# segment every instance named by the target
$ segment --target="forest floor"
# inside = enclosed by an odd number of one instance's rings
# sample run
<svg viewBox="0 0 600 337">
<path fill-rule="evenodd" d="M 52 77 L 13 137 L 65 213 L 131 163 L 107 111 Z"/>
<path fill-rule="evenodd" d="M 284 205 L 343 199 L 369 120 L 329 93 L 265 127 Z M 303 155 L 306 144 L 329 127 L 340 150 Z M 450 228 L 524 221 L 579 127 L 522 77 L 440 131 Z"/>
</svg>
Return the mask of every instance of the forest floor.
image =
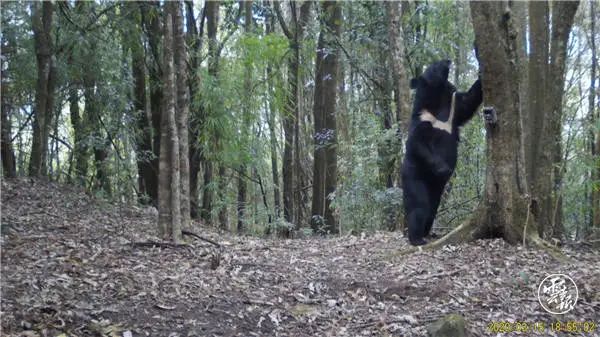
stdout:
<svg viewBox="0 0 600 337">
<path fill-rule="evenodd" d="M 156 241 L 156 212 L 151 209 L 114 205 L 91 197 L 76 188 L 37 180 L 22 179 L 2 181 L 1 253 L 1 336 L 425 336 L 427 324 L 450 313 L 459 313 L 466 318 L 471 336 L 511 336 L 490 331 L 489 327 L 495 322 L 546 323 L 545 331 L 539 336 L 600 336 L 600 252 L 584 245 L 562 248 L 569 262 L 558 262 L 543 252 L 508 245 L 499 240 L 484 241 L 402 256 L 394 254 L 407 246 L 402 234 L 376 233 L 323 239 L 315 238 L 288 240 L 240 237 L 197 226 L 193 231 L 220 243 L 221 248 L 191 237 L 185 246 L 161 246 L 149 244 Z M 550 315 L 541 308 L 536 296 L 539 282 L 550 273 L 566 273 L 574 279 L 579 289 L 579 300 L 572 312 L 560 316 Z M 595 332 L 565 334 L 552 332 L 549 324 L 556 321 L 596 322 Z"/>
</svg>

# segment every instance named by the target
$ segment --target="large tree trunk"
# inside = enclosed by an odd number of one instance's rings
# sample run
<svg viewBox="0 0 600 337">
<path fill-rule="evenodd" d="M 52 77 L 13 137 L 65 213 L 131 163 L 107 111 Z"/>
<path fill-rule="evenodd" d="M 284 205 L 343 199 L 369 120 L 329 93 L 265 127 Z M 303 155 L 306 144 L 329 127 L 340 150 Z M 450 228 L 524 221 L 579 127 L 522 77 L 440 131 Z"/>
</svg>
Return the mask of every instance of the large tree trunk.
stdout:
<svg viewBox="0 0 600 337">
<path fill-rule="evenodd" d="M 48 149 L 48 144 L 49 130 L 51 125 L 53 113 L 55 76 L 55 67 L 52 56 L 53 52 L 53 48 L 51 34 L 52 28 L 53 6 L 52 2 L 44 2 L 31 4 L 32 18 L 32 26 L 34 34 L 34 42 L 37 64 L 37 80 L 35 98 L 35 103 L 33 121 L 33 135 L 30 160 L 29 165 L 29 176 L 36 176 L 46 175 L 47 171 L 47 164 L 46 160 Z"/>
<path fill-rule="evenodd" d="M 337 45 L 337 40 L 341 34 L 342 9 L 339 2 L 326 1 L 322 3 L 322 12 L 325 18 L 321 25 L 317 49 L 316 69 L 315 73 L 314 116 L 314 128 L 315 136 L 313 182 L 313 193 L 311 226 L 315 233 L 338 233 L 338 228 L 335 217 L 331 208 L 332 196 L 336 189 L 337 177 L 337 156 L 336 149 L 337 145 L 336 110 L 337 82 L 338 73 L 339 49 Z"/>
<path fill-rule="evenodd" d="M 527 190 L 521 130 L 519 79 L 519 55 L 517 43 L 518 34 L 515 29 L 512 8 L 501 2 L 471 2 L 470 6 L 476 41 L 479 51 L 482 74 L 484 103 L 488 106 L 493 106 L 497 113 L 498 123 L 486 126 L 487 150 L 487 163 L 485 191 L 482 202 L 469 220 L 432 245 L 433 246 L 469 241 L 482 238 L 502 237 L 508 242 L 514 244 L 527 241 L 536 245 L 544 245 L 538 234 L 535 214 L 531 214 L 530 200 Z"/>
<path fill-rule="evenodd" d="M 552 171 L 551 163 L 552 157 L 549 152 L 550 148 L 547 144 L 552 141 L 547 129 L 550 122 L 545 110 L 547 71 L 548 67 L 547 63 L 549 51 L 549 6 L 547 1 L 534 1 L 529 3 L 530 49 L 530 58 L 528 64 L 528 107 L 525 119 L 527 123 L 524 129 L 524 145 L 527 180 L 529 184 L 529 189 L 539 208 L 538 225 L 539 235 L 543 236 L 544 231 L 551 223 L 552 218 L 550 210 L 552 206 L 551 187 L 550 183 Z"/>
</svg>

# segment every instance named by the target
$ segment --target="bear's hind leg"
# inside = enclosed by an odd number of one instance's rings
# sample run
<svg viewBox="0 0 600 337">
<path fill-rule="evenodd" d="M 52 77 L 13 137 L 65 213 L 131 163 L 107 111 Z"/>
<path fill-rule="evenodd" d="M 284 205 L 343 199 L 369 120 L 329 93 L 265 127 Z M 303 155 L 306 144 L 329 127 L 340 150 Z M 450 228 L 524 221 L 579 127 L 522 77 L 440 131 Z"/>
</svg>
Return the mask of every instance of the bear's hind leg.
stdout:
<svg viewBox="0 0 600 337">
<path fill-rule="evenodd" d="M 410 243 L 414 246 L 423 245 L 427 243 L 424 239 L 425 233 L 425 229 L 428 212 L 426 208 L 417 208 L 410 211 L 408 215 L 408 223 L 409 231 L 408 229 L 409 239 Z"/>
<path fill-rule="evenodd" d="M 426 221 L 424 236 L 430 236 L 433 223 L 436 217 L 440 202 L 443 192 L 443 188 L 438 190 L 432 189 L 430 192 L 430 202 L 431 208 Z M 431 235 L 432 238 L 436 238 L 436 235 Z"/>
</svg>

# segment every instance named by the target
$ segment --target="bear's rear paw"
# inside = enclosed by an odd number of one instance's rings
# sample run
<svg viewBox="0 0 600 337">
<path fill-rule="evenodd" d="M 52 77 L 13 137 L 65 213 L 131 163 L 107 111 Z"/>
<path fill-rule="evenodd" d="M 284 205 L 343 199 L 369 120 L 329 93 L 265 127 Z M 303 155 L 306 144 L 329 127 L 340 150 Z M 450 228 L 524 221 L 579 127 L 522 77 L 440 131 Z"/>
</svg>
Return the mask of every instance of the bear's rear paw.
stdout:
<svg viewBox="0 0 600 337">
<path fill-rule="evenodd" d="M 440 236 L 437 234 L 432 232 L 426 237 L 433 239 L 438 239 Z"/>
<path fill-rule="evenodd" d="M 419 246 L 427 244 L 427 241 L 425 239 L 421 238 L 419 239 L 411 239 L 409 240 L 411 245 L 415 246 Z"/>
</svg>

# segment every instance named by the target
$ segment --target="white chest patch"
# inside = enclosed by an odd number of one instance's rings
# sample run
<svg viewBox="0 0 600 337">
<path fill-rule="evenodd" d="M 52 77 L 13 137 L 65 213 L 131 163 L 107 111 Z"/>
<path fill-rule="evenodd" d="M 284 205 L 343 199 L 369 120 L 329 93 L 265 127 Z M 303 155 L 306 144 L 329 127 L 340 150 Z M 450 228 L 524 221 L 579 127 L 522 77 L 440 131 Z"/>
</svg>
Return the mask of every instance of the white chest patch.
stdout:
<svg viewBox="0 0 600 337">
<path fill-rule="evenodd" d="M 455 93 L 453 93 L 452 98 L 450 111 L 448 120 L 444 122 L 439 120 L 430 112 L 426 110 L 422 110 L 420 114 L 420 120 L 423 122 L 430 122 L 434 128 L 444 131 L 452 135 L 453 129 L 453 121 L 455 106 Z"/>
</svg>

